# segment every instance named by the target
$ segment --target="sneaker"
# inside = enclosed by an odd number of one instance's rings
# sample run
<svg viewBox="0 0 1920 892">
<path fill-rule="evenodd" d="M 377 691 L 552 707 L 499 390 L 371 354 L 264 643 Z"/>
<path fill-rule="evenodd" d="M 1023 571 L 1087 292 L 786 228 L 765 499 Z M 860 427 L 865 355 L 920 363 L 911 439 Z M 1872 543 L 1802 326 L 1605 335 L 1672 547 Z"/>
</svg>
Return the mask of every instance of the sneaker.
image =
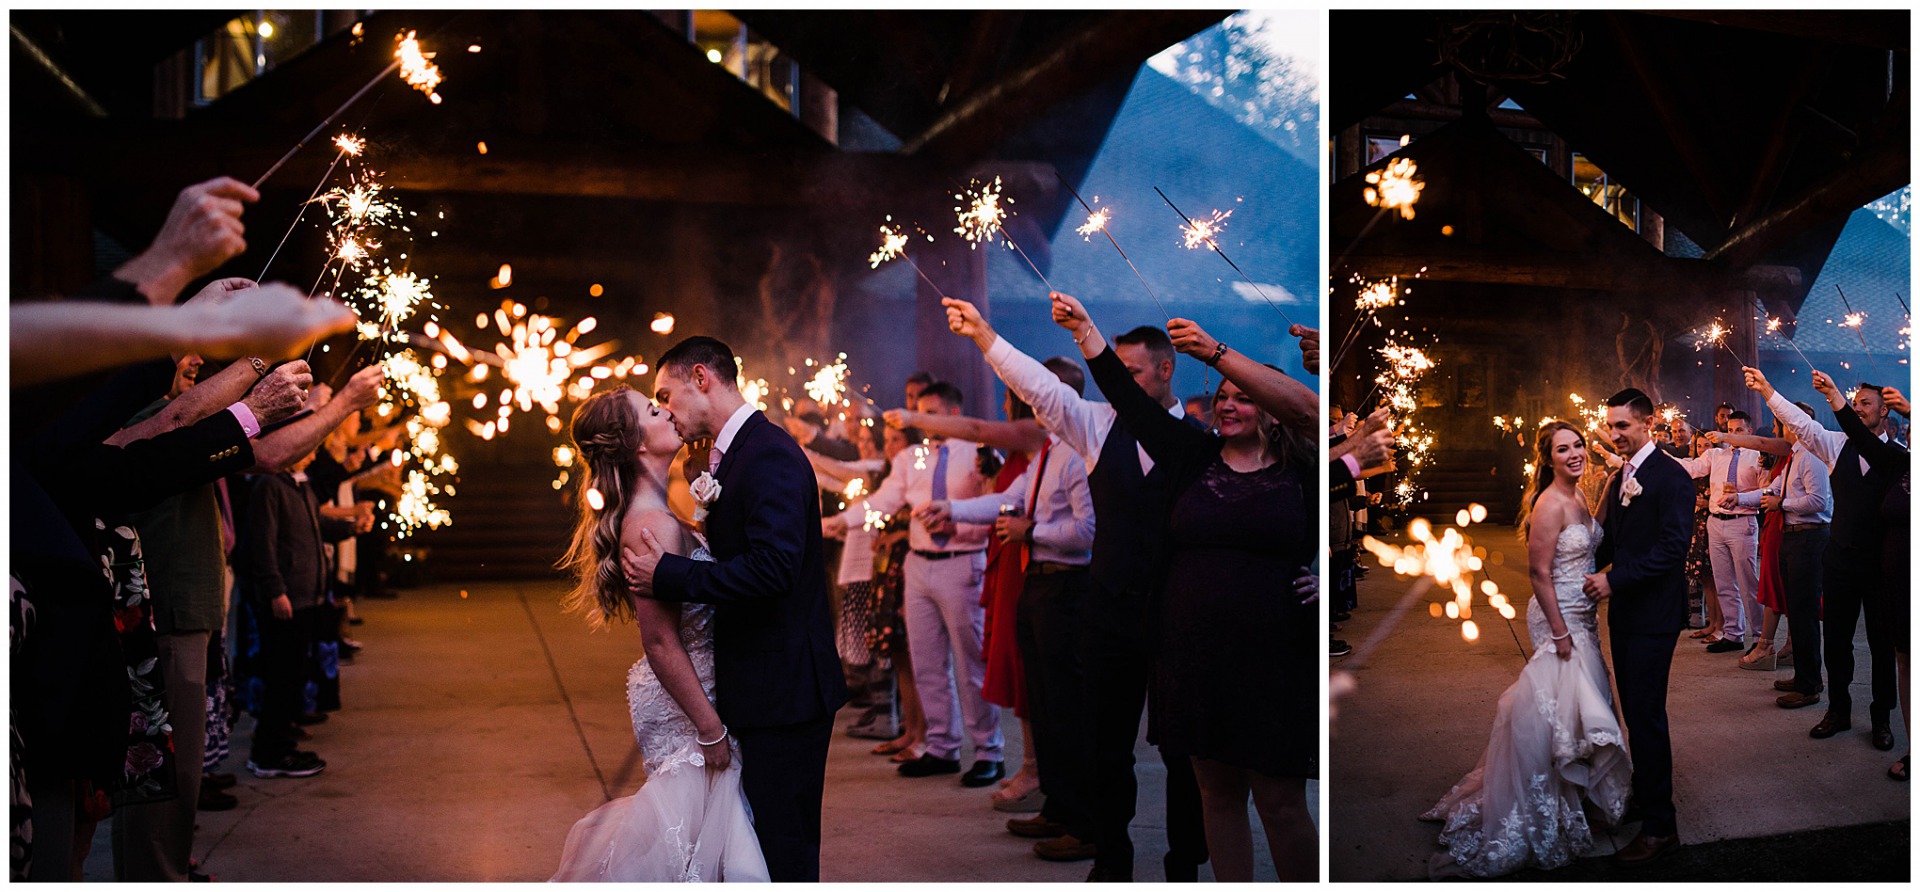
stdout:
<svg viewBox="0 0 1920 892">
<path fill-rule="evenodd" d="M 284 777 L 309 777 L 320 773 L 325 767 L 325 762 L 310 753 L 290 753 L 279 758 L 262 762 L 250 759 L 247 764 L 248 769 L 257 777 L 263 778 Z"/>
<path fill-rule="evenodd" d="M 1346 641 L 1339 639 L 1331 639 L 1329 649 L 1329 655 L 1333 657 L 1339 657 L 1348 655 L 1352 652 L 1352 648 Z"/>
</svg>

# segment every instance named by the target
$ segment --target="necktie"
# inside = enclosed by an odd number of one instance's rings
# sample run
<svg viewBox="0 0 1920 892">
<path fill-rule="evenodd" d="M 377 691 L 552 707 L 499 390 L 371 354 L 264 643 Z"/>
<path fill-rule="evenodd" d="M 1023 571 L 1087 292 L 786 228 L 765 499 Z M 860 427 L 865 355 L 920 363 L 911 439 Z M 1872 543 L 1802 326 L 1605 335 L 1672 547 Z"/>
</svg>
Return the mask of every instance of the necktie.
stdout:
<svg viewBox="0 0 1920 892">
<path fill-rule="evenodd" d="M 936 501 L 944 501 L 948 499 L 947 475 L 948 471 L 948 447 L 944 443 L 939 447 L 935 465 L 932 474 L 931 500 Z M 934 546 L 944 548 L 952 537 L 950 533 L 943 532 L 929 534 Z"/>
</svg>

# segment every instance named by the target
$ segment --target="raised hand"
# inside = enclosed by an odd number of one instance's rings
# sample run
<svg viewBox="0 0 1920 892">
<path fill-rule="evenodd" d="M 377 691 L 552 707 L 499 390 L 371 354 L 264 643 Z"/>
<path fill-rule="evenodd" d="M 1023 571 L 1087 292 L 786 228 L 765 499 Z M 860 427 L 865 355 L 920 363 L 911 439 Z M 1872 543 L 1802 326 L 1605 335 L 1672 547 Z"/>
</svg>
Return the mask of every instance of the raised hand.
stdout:
<svg viewBox="0 0 1920 892">
<path fill-rule="evenodd" d="M 359 412 L 372 406 L 378 402 L 379 387 L 385 380 L 383 367 L 377 363 L 357 371 L 349 380 L 341 391 L 340 397 L 345 400 L 349 412 Z"/>
<path fill-rule="evenodd" d="M 1299 339 L 1299 344 L 1302 354 L 1303 367 L 1311 372 L 1318 372 L 1321 359 L 1321 340 L 1319 331 L 1296 323 L 1290 326 L 1289 334 Z"/>
<path fill-rule="evenodd" d="M 1742 369 L 1746 385 L 1749 389 L 1761 394 L 1763 398 L 1770 399 L 1775 390 L 1761 371 L 1756 368 L 1742 366 Z M 1820 375 L 1816 370 L 1815 375 Z"/>
<path fill-rule="evenodd" d="M 210 334 L 207 354 L 221 358 L 250 355 L 276 359 L 298 355 L 312 342 L 352 328 L 356 318 L 351 309 L 329 298 L 309 298 L 288 284 L 274 283 L 232 290 L 216 300 L 197 301 L 189 306 L 205 316 L 202 330 Z"/>
<path fill-rule="evenodd" d="M 1219 342 L 1205 331 L 1198 323 L 1182 318 L 1178 318 L 1168 321 L 1167 330 L 1174 346 L 1179 352 L 1203 361 L 1211 360 Z"/>
<path fill-rule="evenodd" d="M 1883 402 L 1889 408 L 1911 418 L 1911 408 L 1908 398 L 1896 388 L 1888 386 L 1882 389 Z"/>
<path fill-rule="evenodd" d="M 1052 317 L 1057 324 L 1078 336 L 1083 326 L 1091 323 L 1090 317 L 1082 303 L 1077 299 L 1069 295 L 1056 291 L 1050 293 Z"/>
<path fill-rule="evenodd" d="M 900 429 L 913 426 L 917 413 L 910 410 L 900 409 L 892 409 L 884 412 L 882 418 L 889 427 Z"/>
<path fill-rule="evenodd" d="M 240 220 L 246 203 L 258 201 L 259 195 L 252 187 L 228 177 L 220 177 L 182 189 L 152 245 L 120 268 L 117 273 L 141 286 L 144 293 L 156 304 L 169 303 L 188 282 L 209 273 L 245 250 L 244 226 Z"/>
<path fill-rule="evenodd" d="M 942 298 L 942 304 L 946 309 L 949 328 L 953 333 L 973 340 L 984 350 L 990 347 L 996 338 L 994 331 L 984 319 L 974 304 L 963 300 L 952 298 Z"/>
<path fill-rule="evenodd" d="M 248 408 L 263 426 L 272 424 L 290 415 L 304 405 L 313 382 L 311 370 L 304 360 L 294 360 L 276 368 L 258 381 L 244 399 Z"/>
</svg>

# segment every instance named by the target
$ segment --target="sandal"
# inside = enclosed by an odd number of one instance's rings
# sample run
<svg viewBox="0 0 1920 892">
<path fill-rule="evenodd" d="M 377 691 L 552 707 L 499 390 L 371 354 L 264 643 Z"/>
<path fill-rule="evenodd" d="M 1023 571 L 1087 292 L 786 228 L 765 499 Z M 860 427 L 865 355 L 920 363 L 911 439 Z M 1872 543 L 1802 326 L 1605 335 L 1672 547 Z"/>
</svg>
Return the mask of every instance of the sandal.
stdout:
<svg viewBox="0 0 1920 892">
<path fill-rule="evenodd" d="M 870 754 L 877 755 L 893 755 L 907 748 L 908 744 L 904 742 L 902 737 L 880 743 L 870 750 Z"/>
<path fill-rule="evenodd" d="M 903 748 L 891 756 L 891 761 L 897 763 L 907 763 L 917 761 L 925 752 L 924 743 L 917 742 L 913 744 Z"/>
<path fill-rule="evenodd" d="M 1689 637 L 1693 639 L 1699 639 L 1707 637 L 1710 633 L 1708 629 L 1704 628 L 1689 633 Z"/>
<path fill-rule="evenodd" d="M 1905 782 L 1909 779 L 1907 773 L 1909 756 L 1903 756 L 1895 765 L 1890 767 L 1887 772 L 1889 777 L 1897 781 Z"/>
</svg>

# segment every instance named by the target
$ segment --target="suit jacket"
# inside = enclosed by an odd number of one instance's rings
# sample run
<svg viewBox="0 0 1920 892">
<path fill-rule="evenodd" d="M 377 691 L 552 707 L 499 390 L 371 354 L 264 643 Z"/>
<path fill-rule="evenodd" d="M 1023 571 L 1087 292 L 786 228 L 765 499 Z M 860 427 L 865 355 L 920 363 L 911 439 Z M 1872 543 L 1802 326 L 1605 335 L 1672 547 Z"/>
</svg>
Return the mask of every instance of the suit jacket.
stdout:
<svg viewBox="0 0 1920 892">
<path fill-rule="evenodd" d="M 810 465 L 792 436 L 755 411 L 737 433 L 715 476 L 722 488 L 721 496 L 709 507 L 705 531 L 715 562 L 700 562 L 676 555 L 664 556 L 655 573 L 655 599 L 716 605 L 714 632 L 716 708 L 724 723 L 737 729 L 777 727 L 816 720 L 831 714 L 847 701 L 843 672 L 833 641 L 816 481 Z"/>
<path fill-rule="evenodd" d="M 1612 565 L 1606 576 L 1612 591 L 1608 622 L 1615 634 L 1672 634 L 1686 628 L 1688 603 L 1684 561 L 1692 543 L 1694 487 L 1689 473 L 1663 451 L 1654 449 L 1634 477 L 1643 491 L 1626 506 L 1618 504 L 1622 474 L 1616 473 L 1607 487 L 1603 521 L 1604 536 L 1595 562 L 1601 567 Z"/>
</svg>

